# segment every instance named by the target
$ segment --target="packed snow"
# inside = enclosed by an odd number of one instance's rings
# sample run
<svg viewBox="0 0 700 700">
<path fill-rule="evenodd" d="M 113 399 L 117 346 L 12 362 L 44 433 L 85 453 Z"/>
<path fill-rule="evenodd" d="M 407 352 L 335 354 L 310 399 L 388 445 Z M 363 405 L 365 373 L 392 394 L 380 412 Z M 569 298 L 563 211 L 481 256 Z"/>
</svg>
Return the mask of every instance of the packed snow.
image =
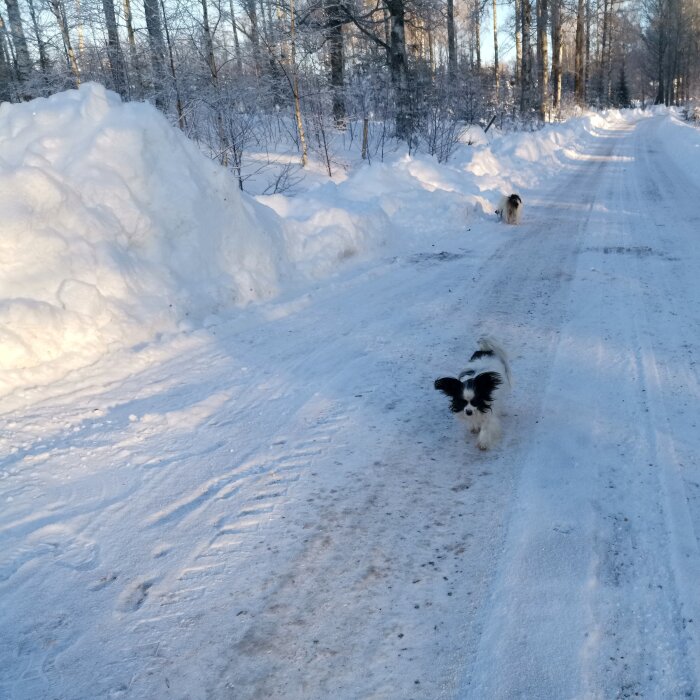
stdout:
<svg viewBox="0 0 700 700">
<path fill-rule="evenodd" d="M 448 164 L 399 150 L 368 166 L 349 157 L 347 171 L 331 179 L 311 176 L 295 195 L 250 196 L 149 105 L 125 103 L 94 83 L 44 100 L 0 107 L 0 395 L 0 698 L 103 698 L 548 698 L 699 697 L 700 521 L 697 343 L 700 332 L 696 198 L 700 169 L 700 133 L 666 110 L 593 113 L 531 133 L 486 133 L 472 126 Z M 432 386 L 435 377 L 459 372 L 482 332 L 497 336 L 510 353 L 515 384 L 500 445 L 482 454 Z M 522 225 L 499 224 L 492 210 L 502 194 L 515 190 L 525 201 Z"/>
</svg>

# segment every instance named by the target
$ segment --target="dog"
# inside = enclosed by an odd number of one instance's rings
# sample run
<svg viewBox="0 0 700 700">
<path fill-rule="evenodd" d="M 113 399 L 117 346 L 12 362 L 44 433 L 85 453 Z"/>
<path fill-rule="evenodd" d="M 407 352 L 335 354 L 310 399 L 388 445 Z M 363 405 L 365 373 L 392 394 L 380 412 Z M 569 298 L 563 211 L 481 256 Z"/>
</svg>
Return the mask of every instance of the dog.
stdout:
<svg viewBox="0 0 700 700">
<path fill-rule="evenodd" d="M 512 195 L 502 197 L 499 203 L 498 207 L 495 211 L 499 218 L 509 224 L 519 224 L 521 219 L 522 205 L 522 200 L 520 196 L 516 194 L 510 194 Z"/>
<path fill-rule="evenodd" d="M 505 352 L 492 338 L 482 337 L 479 341 L 479 349 L 473 353 L 466 368 L 456 377 L 441 377 L 434 382 L 434 388 L 447 395 L 451 400 L 451 411 L 467 419 L 470 430 L 473 434 L 478 434 L 477 445 L 481 450 L 487 450 L 494 446 L 500 438 L 501 430 L 499 415 L 502 411 L 505 397 L 509 393 L 511 385 L 511 374 L 509 362 Z"/>
</svg>

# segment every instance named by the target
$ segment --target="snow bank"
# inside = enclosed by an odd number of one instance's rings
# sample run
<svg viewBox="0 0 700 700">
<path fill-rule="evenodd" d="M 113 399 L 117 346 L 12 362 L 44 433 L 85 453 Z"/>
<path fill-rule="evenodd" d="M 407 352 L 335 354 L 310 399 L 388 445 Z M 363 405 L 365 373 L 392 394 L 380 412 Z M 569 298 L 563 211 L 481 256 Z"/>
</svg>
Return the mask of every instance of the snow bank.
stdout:
<svg viewBox="0 0 700 700">
<path fill-rule="evenodd" d="M 79 89 L 23 104 L 0 106 L 0 270 L 0 395 L 21 385 L 46 383 L 95 360 L 109 350 L 136 345 L 199 322 L 224 309 L 272 297 L 293 280 L 325 276 L 347 260 L 393 247 L 395 252 L 465 230 L 472 216 L 492 218 L 493 206 L 502 192 L 532 187 L 585 147 L 585 138 L 628 116 L 589 116 L 531 134 L 487 135 L 475 127 L 450 163 L 440 166 L 432 156 L 396 154 L 386 162 L 355 168 L 343 180 L 316 182 L 294 198 L 277 195 L 253 199 L 240 193 L 232 176 L 200 153 L 197 147 L 148 104 L 122 103 L 116 95 L 93 83 Z"/>
<path fill-rule="evenodd" d="M 556 172 L 571 162 L 579 159 L 589 153 L 592 142 L 621 125 L 631 123 L 651 114 L 640 110 L 610 110 L 604 113 L 591 113 L 557 124 L 550 124 L 538 131 L 530 133 L 513 133 L 501 134 L 496 132 L 491 142 L 472 149 L 461 149 L 454 160 L 455 165 L 479 178 L 479 190 L 486 195 L 490 203 L 495 203 L 501 193 L 516 191 L 524 192 L 538 188 Z M 483 207 L 490 212 L 492 207 Z"/>
<path fill-rule="evenodd" d="M 259 200 L 278 214 L 281 218 L 287 253 L 295 269 L 308 278 L 318 278 L 329 274 L 342 262 L 368 253 L 385 243 L 390 223 L 383 211 L 370 201 L 351 201 L 345 195 L 345 188 L 329 181 L 308 196 L 288 197 L 281 195 L 259 196 Z"/>
<path fill-rule="evenodd" d="M 352 211 L 322 203 L 294 216 L 291 204 L 276 203 L 289 220 L 283 223 L 273 210 L 240 193 L 231 175 L 207 158 L 149 104 L 121 102 L 116 95 L 93 83 L 80 88 L 20 105 L 0 106 L 0 216 L 3 226 L 0 250 L 0 395 L 19 385 L 48 383 L 71 369 L 89 364 L 109 350 L 144 342 L 200 320 L 225 308 L 269 298 L 297 275 L 317 277 L 381 240 L 382 230 L 359 205 Z"/>
<path fill-rule="evenodd" d="M 572 161 L 587 157 L 593 142 L 611 130 L 651 114 L 635 110 L 611 110 L 603 114 L 593 113 L 559 124 L 551 124 L 536 132 L 501 133 L 492 129 L 487 134 L 478 126 L 468 127 L 460 136 L 460 144 L 448 164 L 439 164 L 436 159 L 423 153 L 397 153 L 387 156 L 384 162 L 364 163 L 352 169 L 347 176 L 315 184 L 292 198 L 279 195 L 257 197 L 258 201 L 272 207 L 283 219 L 290 256 L 296 266 L 308 273 L 310 266 L 320 273 L 356 251 L 382 248 L 399 254 L 415 244 L 434 243 L 440 236 L 467 230 L 476 221 L 494 221 L 494 210 L 502 194 L 514 191 L 530 194 Z"/>
<path fill-rule="evenodd" d="M 94 360 L 110 348 L 141 342 L 174 330 L 186 319 L 195 320 L 230 304 L 239 304 L 274 295 L 288 270 L 285 245 L 278 225 L 269 214 L 262 225 L 259 205 L 244 202 L 228 173 L 207 159 L 149 104 L 122 104 L 117 96 L 93 83 L 79 89 L 23 104 L 0 106 L 0 217 L 3 223 L 0 245 L 0 394 L 23 382 L 41 383 Z"/>
<path fill-rule="evenodd" d="M 675 110 L 670 110 L 666 108 L 666 112 L 670 114 L 671 118 L 664 120 L 660 123 L 658 134 L 673 162 L 683 173 L 686 178 L 700 188 L 700 169 L 698 165 L 700 161 L 700 129 L 695 125 L 683 120 Z"/>
</svg>

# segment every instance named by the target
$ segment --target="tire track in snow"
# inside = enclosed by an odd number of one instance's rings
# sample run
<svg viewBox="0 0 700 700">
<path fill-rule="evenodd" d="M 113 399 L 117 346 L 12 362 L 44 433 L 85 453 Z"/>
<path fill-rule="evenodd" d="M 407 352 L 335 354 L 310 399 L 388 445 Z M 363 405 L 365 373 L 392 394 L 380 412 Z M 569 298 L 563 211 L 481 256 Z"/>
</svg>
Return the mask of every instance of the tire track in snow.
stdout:
<svg viewBox="0 0 700 700">
<path fill-rule="evenodd" d="M 696 437 L 692 446 L 681 444 L 698 433 L 690 423 L 697 414 L 700 396 L 696 372 L 684 350 L 689 347 L 698 327 L 698 303 L 695 271 L 700 260 L 693 242 L 696 226 L 695 189 L 664 153 L 652 149 L 650 143 L 664 144 L 655 137 L 661 123 L 658 118 L 644 124 L 634 143 L 635 156 L 646 165 L 628 185 L 629 196 L 637 198 L 638 210 L 645 213 L 636 224 L 650 246 L 662 243 L 673 266 L 673 275 L 659 263 L 651 268 L 651 284 L 644 284 L 643 293 L 646 299 L 641 316 L 635 316 L 635 328 L 639 350 L 637 359 L 642 376 L 647 408 L 647 429 L 653 461 L 660 488 L 668 545 L 657 557 L 666 562 L 672 579 L 679 650 L 690 666 L 687 696 L 697 696 L 700 678 L 700 600 L 697 595 L 697 583 L 700 579 L 700 550 L 698 546 L 697 514 L 692 512 L 689 499 L 687 479 L 698 478 L 697 462 L 693 456 L 700 446 Z M 644 269 L 638 259 L 630 261 L 639 280 L 648 279 L 650 270 Z M 684 410 L 690 401 L 690 411 Z"/>
<path fill-rule="evenodd" d="M 130 632 L 135 636 L 160 643 L 159 660 L 147 669 L 139 671 L 132 688 L 133 693 L 145 692 L 151 681 L 147 676 L 155 674 L 174 689 L 186 687 L 188 679 L 178 678 L 179 669 L 170 661 L 181 657 L 180 640 L 168 640 L 165 630 L 175 625 L 181 627 L 185 635 L 197 615 L 211 616 L 206 603 L 207 594 L 227 587 L 237 612 L 221 610 L 229 619 L 222 634 L 210 621 L 207 625 L 210 646 L 215 663 L 225 639 L 227 648 L 242 634 L 256 611 L 247 607 L 254 602 L 261 575 L 255 562 L 259 546 L 266 550 L 285 541 L 284 526 L 284 505 L 295 497 L 292 491 L 302 478 L 306 480 L 318 457 L 322 456 L 338 426 L 348 418 L 326 403 L 310 397 L 293 419 L 282 427 L 270 440 L 270 447 L 252 456 L 237 470 L 252 474 L 242 488 L 236 491 L 235 502 L 225 502 L 234 493 L 226 482 L 200 506 L 198 517 L 209 522 L 214 533 L 205 542 L 199 542 L 193 551 L 158 585 L 145 617 L 136 621 Z M 287 435 L 304 435 L 299 439 L 287 439 Z M 165 525 L 167 521 L 156 521 L 153 526 Z"/>
<path fill-rule="evenodd" d="M 578 526 L 574 528 L 560 504 L 547 502 L 549 488 L 567 493 L 577 485 L 562 483 L 552 476 L 552 462 L 565 458 L 561 452 L 537 467 L 543 428 L 550 406 L 558 403 L 548 396 L 547 379 L 551 374 L 562 345 L 568 341 L 561 331 L 575 295 L 572 287 L 582 236 L 590 222 L 602 218 L 590 198 L 598 189 L 614 144 L 606 138 L 583 165 L 573 160 L 560 186 L 538 194 L 533 218 L 532 204 L 525 209 L 528 217 L 503 261 L 495 260 L 487 286 L 493 292 L 479 306 L 480 325 L 502 339 L 513 355 L 515 385 L 511 405 L 512 415 L 505 428 L 508 443 L 492 468 L 498 470 L 511 461 L 522 471 L 516 493 L 511 505 L 510 524 L 500 532 L 500 540 L 495 543 L 500 564 L 491 570 L 490 590 L 485 589 L 464 663 L 465 675 L 457 686 L 457 698 L 568 697 L 564 689 L 548 687 L 564 652 L 556 647 L 556 607 L 547 610 L 544 597 L 554 605 L 565 574 L 557 562 L 538 554 L 552 538 L 567 542 L 574 549 L 580 548 L 584 534 Z M 539 523 L 534 524 L 529 510 L 547 512 L 551 526 L 538 531 Z M 551 589 L 537 591 L 540 576 L 549 569 L 552 575 Z M 532 648 L 527 636 L 539 626 L 538 640 L 551 637 L 549 642 Z M 493 671 L 507 659 L 512 663 L 498 674 Z M 538 471 L 548 476 L 541 484 Z M 519 579 L 522 591 L 513 589 Z"/>
<path fill-rule="evenodd" d="M 388 373 L 399 366 L 397 397 L 386 406 L 418 416 L 405 440 L 382 446 L 379 460 L 358 475 L 359 485 L 346 485 L 342 523 L 332 528 L 314 527 L 304 552 L 284 574 L 276 575 L 260 619 L 240 641 L 224 678 L 238 678 L 243 697 L 303 698 L 313 691 L 327 696 L 351 692 L 363 697 L 449 697 L 455 692 L 455 678 L 473 641 L 469 634 L 486 589 L 494 549 L 498 547 L 502 514 L 511 488 L 510 481 L 517 466 L 508 450 L 517 448 L 517 431 L 524 432 L 537 418 L 526 410 L 509 420 L 504 450 L 476 456 L 449 415 L 436 412 L 448 427 L 419 425 L 430 414 L 421 406 L 413 406 L 409 398 L 429 391 L 433 376 L 419 378 L 420 368 L 436 367 L 436 355 L 450 363 L 463 362 L 470 349 L 464 345 L 478 335 L 478 326 L 514 341 L 522 333 L 544 363 L 556 344 L 558 326 L 569 299 L 569 285 L 576 262 L 579 210 L 588 211 L 583 196 L 566 196 L 557 224 L 570 236 L 551 237 L 551 228 L 540 230 L 543 206 L 529 208 L 530 223 L 514 231 L 510 238 L 478 272 L 460 257 L 436 254 L 441 266 L 410 287 L 392 278 L 392 294 L 381 297 L 387 309 L 394 297 L 410 298 L 420 333 L 398 323 L 386 323 L 382 333 L 401 338 L 407 351 L 402 363 L 387 364 Z M 343 607 L 335 612 L 336 627 L 343 632 L 342 652 L 336 632 L 300 622 L 301 611 L 321 609 L 329 616 L 335 590 L 328 577 L 344 582 Z M 419 532 L 441 513 L 430 535 L 413 540 L 411 554 L 406 553 L 401 526 L 394 525 L 398 510 L 408 532 Z M 426 606 L 426 621 L 407 626 L 403 603 Z M 357 568 L 353 577 L 342 557 L 353 549 L 358 555 L 357 567 L 367 562 L 367 579 L 359 581 Z M 380 533 L 366 516 L 378 506 L 385 512 L 387 527 Z M 550 324 L 527 335 L 528 319 L 541 313 Z M 326 500 L 322 522 L 338 523 L 337 505 Z M 341 653 L 346 663 L 329 665 L 325 673 L 318 668 L 325 658 L 320 649 L 330 658 Z M 555 250 L 531 260 L 534 240 Z M 297 602 L 293 610 L 280 609 L 280 600 L 288 599 L 294 589 Z M 305 694 L 302 669 L 319 684 Z M 593 183 L 604 164 L 603 160 L 587 172 Z M 419 284 L 432 286 L 431 300 L 421 297 Z M 367 639 L 368 625 L 377 625 L 377 635 Z M 420 447 L 421 428 L 426 431 L 425 447 Z M 433 337 L 430 347 L 420 347 L 425 340 Z M 422 553 L 426 561 L 410 561 Z M 401 578 L 415 574 L 407 585 Z"/>
<path fill-rule="evenodd" d="M 592 561 L 590 608 L 592 630 L 584 670 L 589 694 L 615 693 L 615 697 L 692 697 L 696 686 L 693 663 L 672 564 L 677 548 L 667 526 L 670 503 L 663 496 L 664 473 L 668 468 L 667 459 L 659 452 L 659 417 L 655 407 L 661 400 L 661 393 L 649 374 L 656 363 L 648 343 L 649 333 L 661 330 L 657 320 L 651 325 L 648 313 L 675 257 L 659 248 L 655 230 L 647 225 L 650 213 L 635 187 L 641 170 L 626 165 L 611 185 L 608 245 L 590 249 L 597 264 L 595 273 L 606 277 L 612 296 L 606 308 L 615 307 L 611 325 L 607 312 L 601 322 L 607 346 L 627 357 L 628 368 L 615 377 L 613 397 L 620 409 L 616 434 L 620 443 L 619 458 L 601 474 L 601 483 L 607 482 L 607 490 L 596 495 L 595 549 L 598 558 Z M 638 163 L 638 136 L 636 132 L 619 147 L 626 163 Z M 637 128 L 643 130 L 647 125 L 643 121 Z"/>
<path fill-rule="evenodd" d="M 635 472 L 623 464 L 635 452 L 636 426 L 620 424 L 617 408 L 619 401 L 637 402 L 631 415 L 644 416 L 644 405 L 639 403 L 633 348 L 637 342 L 629 312 L 625 266 L 602 251 L 630 244 L 628 202 L 622 201 L 618 184 L 629 161 L 618 145 L 631 141 L 622 129 L 599 152 L 600 162 L 573 176 L 552 203 L 567 199 L 566 191 L 578 191 L 581 202 L 589 199 L 589 214 L 581 216 L 576 229 L 600 245 L 581 250 L 565 321 L 551 351 L 544 350 L 538 371 L 546 377 L 543 403 L 536 401 L 528 421 L 533 434 L 522 453 L 525 463 L 490 603 L 482 610 L 483 632 L 472 666 L 468 669 L 460 698 L 558 697 L 604 697 L 616 686 L 620 698 L 650 687 L 673 693 L 691 684 L 686 661 L 679 661 L 665 677 L 648 678 L 643 672 L 648 667 L 661 675 L 673 652 L 652 649 L 650 644 L 631 662 L 617 659 L 622 669 L 605 669 L 601 651 L 616 646 L 600 608 L 611 598 L 626 604 L 618 619 L 634 624 L 628 638 L 622 630 L 614 630 L 624 648 L 644 638 L 645 622 L 639 615 L 650 611 L 654 602 L 667 602 L 663 594 L 638 595 L 632 602 L 623 600 L 632 583 L 619 577 L 639 574 L 651 579 L 664 570 L 641 553 L 633 537 L 655 532 L 664 514 L 657 511 L 650 524 L 626 516 L 639 512 L 633 497 L 619 496 L 626 489 L 639 494 L 653 492 L 655 474 L 648 468 L 643 485 L 634 484 Z M 595 251 L 611 263 L 605 281 L 598 270 L 583 268 Z M 660 630 L 668 620 L 675 621 L 672 599 L 652 622 L 651 629 Z M 526 325 L 547 324 L 557 320 L 543 309 Z M 514 338 L 531 351 L 542 352 L 525 333 Z M 509 659 L 510 667 L 495 675 L 496 659 Z M 525 386 L 525 395 L 531 396 L 542 381 Z M 502 304 L 507 306 L 512 297 L 505 295 Z M 524 285 L 526 297 L 534 290 Z M 597 454 L 596 463 L 586 461 Z M 598 542 L 591 552 L 590 541 Z"/>
</svg>

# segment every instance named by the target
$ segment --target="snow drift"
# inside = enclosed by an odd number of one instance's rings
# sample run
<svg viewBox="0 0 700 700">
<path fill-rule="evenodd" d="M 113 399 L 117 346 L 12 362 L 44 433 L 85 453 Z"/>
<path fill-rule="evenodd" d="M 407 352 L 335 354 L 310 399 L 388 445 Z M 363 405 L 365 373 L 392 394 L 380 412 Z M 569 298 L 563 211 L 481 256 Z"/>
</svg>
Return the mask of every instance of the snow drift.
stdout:
<svg viewBox="0 0 700 700">
<path fill-rule="evenodd" d="M 355 169 L 344 179 L 320 181 L 292 199 L 278 195 L 254 199 L 240 192 L 231 174 L 208 159 L 150 104 L 126 103 L 94 83 L 25 104 L 0 106 L 0 317 L 0 396 L 19 386 L 45 384 L 96 360 L 107 351 L 139 344 L 192 325 L 227 308 L 273 297 L 294 280 L 315 279 L 330 273 L 346 260 L 374 252 L 422 245 L 452 231 L 465 231 L 470 216 L 490 217 L 501 193 L 514 188 L 526 192 L 585 149 L 585 138 L 609 125 L 604 117 L 590 116 L 534 134 L 512 134 L 461 146 L 450 164 L 442 166 L 429 156 L 397 154 L 386 162 Z"/>
<path fill-rule="evenodd" d="M 0 246 L 0 395 L 23 384 L 42 384 L 62 376 L 68 370 L 89 364 L 107 351 L 147 341 L 235 305 L 242 305 L 274 296 L 291 278 L 314 278 L 332 271 L 337 265 L 381 242 L 388 221 L 372 222 L 372 212 L 335 210 L 328 203 L 283 222 L 273 209 L 240 192 L 231 174 L 208 159 L 150 104 L 121 102 L 118 96 L 95 84 L 85 84 L 78 89 L 19 105 L 0 106 L 0 216 L 4 225 Z"/>
<path fill-rule="evenodd" d="M 149 104 L 122 104 L 117 96 L 93 83 L 75 90 L 20 105 L 3 104 L 0 110 L 0 215 L 4 227 L 0 243 L 0 370 L 4 370 L 0 392 L 27 381 L 47 380 L 68 369 L 89 363 L 112 347 L 144 341 L 174 330 L 186 319 L 197 319 L 232 304 L 241 304 L 273 295 L 289 270 L 283 235 L 273 213 L 242 197 L 227 172 L 210 161 Z"/>
</svg>

